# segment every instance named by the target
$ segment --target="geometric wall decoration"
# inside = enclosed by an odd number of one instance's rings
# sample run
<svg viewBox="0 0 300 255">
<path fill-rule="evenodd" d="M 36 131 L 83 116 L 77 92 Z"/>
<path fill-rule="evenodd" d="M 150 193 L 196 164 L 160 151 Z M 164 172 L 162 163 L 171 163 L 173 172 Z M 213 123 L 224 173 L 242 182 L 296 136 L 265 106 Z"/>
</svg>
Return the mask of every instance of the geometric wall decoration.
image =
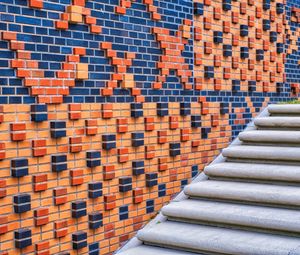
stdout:
<svg viewBox="0 0 300 255">
<path fill-rule="evenodd" d="M 13 254 L 95 254 L 110 255 L 130 238 L 144 225 L 218 154 L 265 105 L 299 97 L 300 89 L 300 54 L 299 48 L 300 26 L 300 5 L 298 0 L 258 1 L 249 0 L 231 1 L 189 0 L 160 1 L 144 0 L 97 1 L 89 0 L 68 0 L 62 1 L 27 0 L 10 3 L 3 0 L 0 4 L 0 183 L 0 255 Z"/>
</svg>

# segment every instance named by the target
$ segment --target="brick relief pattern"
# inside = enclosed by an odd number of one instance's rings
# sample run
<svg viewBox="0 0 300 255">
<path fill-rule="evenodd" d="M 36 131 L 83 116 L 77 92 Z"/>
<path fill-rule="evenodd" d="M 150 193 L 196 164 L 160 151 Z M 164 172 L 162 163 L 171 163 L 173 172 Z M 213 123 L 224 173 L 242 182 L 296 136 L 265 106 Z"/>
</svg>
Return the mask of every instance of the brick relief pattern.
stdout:
<svg viewBox="0 0 300 255">
<path fill-rule="evenodd" d="M 28 0 L 11 5 L 4 2 L 0 4 L 0 132 L 0 202 L 2 210 L 0 214 L 0 254 L 38 254 L 75 254 L 106 255 L 111 254 L 130 238 L 144 225 L 219 153 L 260 110 L 268 104 L 299 96 L 299 1 L 243 0 L 239 1 L 183 0 L 166 1 L 138 0 L 103 1 L 87 0 L 64 0 L 54 1 Z"/>
</svg>

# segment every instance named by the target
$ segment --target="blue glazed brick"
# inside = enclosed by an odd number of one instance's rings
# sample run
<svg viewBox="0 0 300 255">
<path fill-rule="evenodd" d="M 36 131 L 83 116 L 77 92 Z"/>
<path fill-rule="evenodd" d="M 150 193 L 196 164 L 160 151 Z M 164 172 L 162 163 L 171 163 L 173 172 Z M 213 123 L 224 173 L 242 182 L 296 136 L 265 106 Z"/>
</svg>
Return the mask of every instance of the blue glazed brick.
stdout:
<svg viewBox="0 0 300 255">
<path fill-rule="evenodd" d="M 167 116 L 169 114 L 168 111 L 168 103 L 157 103 L 157 115 L 161 117 Z"/>
<path fill-rule="evenodd" d="M 28 246 L 32 245 L 32 234 L 30 229 L 26 228 L 21 228 L 23 229 L 19 229 L 14 232 L 15 243 L 15 247 L 19 249 L 22 249 Z"/>
<path fill-rule="evenodd" d="M 228 114 L 229 112 L 229 103 L 222 102 L 221 104 L 220 102 L 220 114 Z"/>
<path fill-rule="evenodd" d="M 213 40 L 214 38 L 214 43 L 219 44 L 223 43 L 223 33 L 220 31 L 214 31 L 214 35 Z"/>
<path fill-rule="evenodd" d="M 147 213 L 151 213 L 154 212 L 154 200 L 150 199 L 146 201 L 146 211 Z"/>
<path fill-rule="evenodd" d="M 214 67 L 212 66 L 204 66 L 204 77 L 207 79 L 214 78 Z"/>
<path fill-rule="evenodd" d="M 83 249 L 81 248 L 87 247 L 87 233 L 82 231 L 79 231 L 72 234 L 72 241 L 73 249 L 76 250 Z"/>
<path fill-rule="evenodd" d="M 276 3 L 276 13 L 279 14 L 283 14 L 284 12 L 284 4 L 280 3 Z"/>
<path fill-rule="evenodd" d="M 93 212 L 88 215 L 89 221 L 89 228 L 92 229 L 97 229 L 103 226 L 103 214 L 99 212 Z"/>
<path fill-rule="evenodd" d="M 166 184 L 159 184 L 158 187 L 158 197 L 161 197 L 166 196 Z"/>
<path fill-rule="evenodd" d="M 276 83 L 276 89 L 277 93 L 279 93 L 283 92 L 284 87 L 283 84 L 284 83 Z"/>
<path fill-rule="evenodd" d="M 199 115 L 192 115 L 191 118 L 191 127 L 193 128 L 197 128 L 201 127 L 201 116 Z"/>
<path fill-rule="evenodd" d="M 240 25 L 240 36 L 244 37 L 248 36 L 249 32 L 248 31 L 248 26 L 246 25 Z"/>
<path fill-rule="evenodd" d="M 270 0 L 263 0 L 263 8 L 264 10 L 268 10 L 272 7 L 271 6 Z"/>
<path fill-rule="evenodd" d="M 263 30 L 266 31 L 270 30 L 271 26 L 270 24 L 270 20 L 263 19 Z"/>
<path fill-rule="evenodd" d="M 223 0 L 222 5 L 222 7 L 224 11 L 228 11 L 231 10 L 232 6 L 231 8 L 231 0 Z"/>
<path fill-rule="evenodd" d="M 240 90 L 240 80 L 232 80 L 232 90 L 235 92 Z"/>
<path fill-rule="evenodd" d="M 195 2 L 194 5 L 194 14 L 197 15 L 203 15 L 204 13 L 204 7 L 203 3 Z"/>
<path fill-rule="evenodd" d="M 138 176 L 136 175 L 141 175 L 145 173 L 144 161 L 140 161 L 136 160 L 132 162 L 132 171 L 133 175 Z"/>
<path fill-rule="evenodd" d="M 96 167 L 101 165 L 101 152 L 99 151 L 87 151 L 86 156 L 87 160 L 86 158 L 87 166 L 91 168 Z"/>
<path fill-rule="evenodd" d="M 264 51 L 260 49 L 257 49 L 256 52 L 256 59 L 257 61 L 261 61 L 264 60 Z"/>
<path fill-rule="evenodd" d="M 256 89 L 256 81 L 248 81 L 248 90 L 251 91 L 255 91 Z"/>
<path fill-rule="evenodd" d="M 131 103 L 131 117 L 136 118 L 142 117 L 143 115 L 143 105 L 140 103 Z"/>
<path fill-rule="evenodd" d="M 157 181 L 158 175 L 157 173 L 146 173 L 146 186 L 148 187 L 152 187 L 157 185 L 158 183 L 158 179 Z"/>
<path fill-rule="evenodd" d="M 72 202 L 71 207 L 72 213 L 72 217 L 75 218 L 79 218 L 85 216 L 87 214 L 86 205 L 86 201 L 80 200 L 81 201 L 76 201 Z"/>
<path fill-rule="evenodd" d="M 24 193 L 22 194 L 14 195 L 13 198 L 14 208 L 14 212 L 17 213 L 21 213 L 32 210 L 31 209 L 31 198 L 30 194 Z"/>
<path fill-rule="evenodd" d="M 224 57 L 228 57 L 232 56 L 232 45 L 225 45 L 224 43 L 223 48 L 223 55 Z"/>
<path fill-rule="evenodd" d="M 22 177 L 28 175 L 28 159 L 24 158 L 19 158 L 17 159 L 12 159 L 11 162 L 11 175 L 14 177 L 18 177 L 16 178 Z"/>
<path fill-rule="evenodd" d="M 116 135 L 114 134 L 106 134 L 102 135 L 102 148 L 106 150 L 110 150 L 116 148 Z"/>
<path fill-rule="evenodd" d="M 91 181 L 88 185 L 88 194 L 89 198 L 96 198 L 101 197 L 103 192 L 102 189 L 102 182 L 96 181 L 92 182 Z"/>
<path fill-rule="evenodd" d="M 243 59 L 245 59 L 249 58 L 249 51 L 248 47 L 241 47 L 240 53 L 241 55 L 242 60 Z"/>
<path fill-rule="evenodd" d="M 56 155 L 52 155 L 51 158 L 52 171 L 55 172 L 61 172 L 68 169 L 67 159 L 67 155 L 65 154 L 60 154 Z"/>
<path fill-rule="evenodd" d="M 119 209 L 119 220 L 125 220 L 129 218 L 128 206 L 126 204 L 125 206 L 121 206 Z"/>
<path fill-rule="evenodd" d="M 131 134 L 132 142 L 132 146 L 135 147 L 139 147 L 144 145 L 144 133 L 133 133 Z"/>
<path fill-rule="evenodd" d="M 99 242 L 94 242 L 96 243 L 89 244 L 89 251 L 88 255 L 99 255 L 100 253 Z"/>
<path fill-rule="evenodd" d="M 180 143 L 170 143 L 169 148 L 169 154 L 171 157 L 175 157 L 181 154 L 180 147 Z"/>
<path fill-rule="evenodd" d="M 192 178 L 196 177 L 198 173 L 199 169 L 198 170 L 198 165 L 194 165 L 191 167 L 192 177 Z"/>
<path fill-rule="evenodd" d="M 127 192 L 132 190 L 132 178 L 130 177 L 120 177 L 119 180 L 119 192 Z"/>
<path fill-rule="evenodd" d="M 276 44 L 277 50 L 278 55 L 279 53 L 283 53 L 284 51 L 284 44 L 282 43 L 278 43 Z"/>
<path fill-rule="evenodd" d="M 191 104 L 187 102 L 181 102 L 180 105 L 180 115 L 183 116 L 187 116 L 191 114 Z"/>
<path fill-rule="evenodd" d="M 181 189 L 182 189 L 188 184 L 188 180 L 186 178 L 185 180 L 181 180 Z"/>
<path fill-rule="evenodd" d="M 48 109 L 47 105 L 43 104 L 33 104 L 35 105 L 31 105 L 31 120 L 35 122 L 40 122 L 47 121 L 48 119 Z"/>
<path fill-rule="evenodd" d="M 271 31 L 270 32 L 270 42 L 272 43 L 277 41 L 277 32 Z"/>
<path fill-rule="evenodd" d="M 66 122 L 64 121 L 53 121 L 51 122 L 50 123 L 50 127 L 51 137 L 53 138 L 57 138 L 66 137 Z"/>
</svg>

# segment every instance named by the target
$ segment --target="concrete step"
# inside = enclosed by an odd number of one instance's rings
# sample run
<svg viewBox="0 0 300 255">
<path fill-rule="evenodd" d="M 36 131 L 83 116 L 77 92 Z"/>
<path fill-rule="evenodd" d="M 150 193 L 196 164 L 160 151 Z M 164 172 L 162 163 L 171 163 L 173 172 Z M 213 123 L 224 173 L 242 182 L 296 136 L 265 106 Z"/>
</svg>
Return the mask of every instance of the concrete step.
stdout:
<svg viewBox="0 0 300 255">
<path fill-rule="evenodd" d="M 300 207 L 300 187 L 292 186 L 287 186 L 267 184 L 248 183 L 240 182 L 220 181 L 209 180 L 191 184 L 185 187 L 184 191 L 186 195 L 195 198 L 206 198 L 212 200 L 224 200 L 237 201 L 245 203 L 249 202 L 263 204 L 268 205 L 279 205 L 287 207 Z"/>
<path fill-rule="evenodd" d="M 272 129 L 295 129 L 299 130 L 300 128 L 300 117 L 262 117 L 254 119 L 254 124 L 260 129 L 267 129 L 265 128 Z"/>
<path fill-rule="evenodd" d="M 198 253 L 194 253 L 186 252 L 178 250 L 162 248 L 153 246 L 141 245 L 134 248 L 130 249 L 129 249 L 123 252 L 117 253 L 119 255 L 193 255 L 195 254 L 202 255 Z"/>
<path fill-rule="evenodd" d="M 262 143 L 268 143 L 268 144 L 272 143 L 293 144 L 300 144 L 300 131 L 294 131 L 290 130 L 286 131 L 266 130 L 253 130 L 251 131 L 245 131 L 239 134 L 238 139 L 244 142 L 257 144 Z"/>
<path fill-rule="evenodd" d="M 267 109 L 268 109 L 268 111 L 271 115 L 274 114 L 280 114 L 287 115 L 291 114 L 296 115 L 300 115 L 300 104 L 275 104 L 273 105 L 269 105 Z"/>
<path fill-rule="evenodd" d="M 205 174 L 213 178 L 222 178 L 237 179 L 270 181 L 289 182 L 297 183 L 300 182 L 300 167 L 298 166 L 287 165 L 269 164 L 240 163 L 228 162 L 221 162 L 223 163 L 218 163 L 207 166 L 204 170 Z"/>
<path fill-rule="evenodd" d="M 183 249 L 187 251 L 192 251 L 197 253 L 220 254 L 243 255 L 300 255 L 300 246 L 298 238 L 278 235 L 261 233 L 241 230 L 236 230 L 223 228 L 176 222 L 167 221 L 138 232 L 138 238 L 147 244 L 177 249 Z"/>
<path fill-rule="evenodd" d="M 300 210 L 267 207 L 254 205 L 245 205 L 211 201 L 189 199 L 178 202 L 174 202 L 162 208 L 162 212 L 169 220 L 173 220 L 203 224 L 207 223 L 216 226 L 229 225 L 235 227 L 241 226 L 254 229 L 258 228 L 266 230 L 271 230 L 297 233 L 300 234 Z"/>
<path fill-rule="evenodd" d="M 235 160 L 244 160 L 253 162 L 258 161 L 271 161 L 294 162 L 300 162 L 300 147 L 291 147 L 259 146 L 241 145 L 236 146 L 231 146 L 227 148 L 223 149 L 222 154 L 228 161 Z"/>
</svg>

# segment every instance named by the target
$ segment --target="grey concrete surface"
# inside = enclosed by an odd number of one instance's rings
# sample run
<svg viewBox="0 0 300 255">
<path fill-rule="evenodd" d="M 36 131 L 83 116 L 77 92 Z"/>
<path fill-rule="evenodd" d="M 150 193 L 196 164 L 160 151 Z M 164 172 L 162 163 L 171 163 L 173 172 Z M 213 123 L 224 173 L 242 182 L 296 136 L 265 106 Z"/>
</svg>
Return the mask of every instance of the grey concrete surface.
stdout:
<svg viewBox="0 0 300 255">
<path fill-rule="evenodd" d="M 147 244 L 159 244 L 165 247 L 180 248 L 194 251 L 197 255 L 197 252 L 203 252 L 221 254 L 244 255 L 283 255 L 300 254 L 300 249 L 299 238 L 261 233 L 248 231 L 221 228 L 176 222 L 167 221 L 160 224 L 145 231 L 141 230 L 138 234 L 138 238 Z"/>
<path fill-rule="evenodd" d="M 248 145 L 248 146 L 241 145 L 239 146 L 233 146 L 226 148 L 222 151 L 222 153 L 224 157 L 241 159 L 250 159 L 254 161 L 257 160 L 265 160 L 286 161 L 295 161 L 300 162 L 300 147 L 282 147 L 276 146 L 278 147 L 272 146 L 253 146 Z"/>
<path fill-rule="evenodd" d="M 269 181 L 292 182 L 300 182 L 300 166 L 285 165 L 283 164 L 263 164 L 245 163 L 225 162 L 207 166 L 204 170 L 205 174 L 211 177 L 218 178 L 230 178 L 254 180 Z"/>
<path fill-rule="evenodd" d="M 239 139 L 244 142 L 256 143 L 275 143 L 294 144 L 300 144 L 300 131 L 294 131 L 288 130 L 284 131 L 278 130 L 279 131 L 273 130 L 256 130 L 252 131 L 246 131 L 239 134 Z"/>
<path fill-rule="evenodd" d="M 282 116 L 284 117 L 260 117 L 255 119 L 254 122 L 255 125 L 260 128 L 272 128 L 279 129 L 296 128 L 300 128 L 300 117 L 288 117 Z"/>
<path fill-rule="evenodd" d="M 256 205 L 248 205 L 210 201 L 189 199 L 176 203 L 171 203 L 162 209 L 162 213 L 170 219 L 174 219 L 179 221 L 183 219 L 195 223 L 203 224 L 208 223 L 212 225 L 224 224 L 225 225 L 237 225 L 254 228 L 259 228 L 267 230 L 287 231 L 290 232 L 300 233 L 300 210 L 293 210 L 281 208 L 268 207 Z"/>
<path fill-rule="evenodd" d="M 287 186 L 267 184 L 262 184 L 241 182 L 221 181 L 208 180 L 203 182 L 189 185 L 185 187 L 184 191 L 188 196 L 192 197 L 196 197 L 213 199 L 232 200 L 246 202 L 251 202 L 271 204 L 276 204 L 299 207 L 300 205 L 300 188 L 296 186 Z"/>
</svg>

